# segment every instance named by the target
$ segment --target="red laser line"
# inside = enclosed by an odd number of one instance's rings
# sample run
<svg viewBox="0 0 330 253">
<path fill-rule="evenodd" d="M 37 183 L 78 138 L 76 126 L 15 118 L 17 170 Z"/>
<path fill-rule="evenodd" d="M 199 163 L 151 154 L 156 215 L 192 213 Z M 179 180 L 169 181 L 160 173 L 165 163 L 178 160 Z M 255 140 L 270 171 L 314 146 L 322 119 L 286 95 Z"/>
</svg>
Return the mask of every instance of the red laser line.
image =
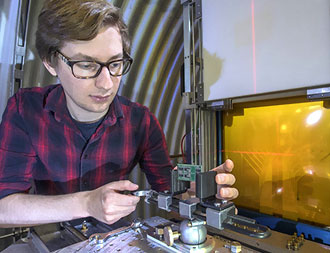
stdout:
<svg viewBox="0 0 330 253">
<path fill-rule="evenodd" d="M 261 152 L 245 151 L 235 151 L 223 150 L 221 151 L 227 153 L 231 153 L 248 154 L 261 155 L 278 156 L 294 156 L 294 154 L 290 153 L 284 153 L 268 152 Z"/>
</svg>

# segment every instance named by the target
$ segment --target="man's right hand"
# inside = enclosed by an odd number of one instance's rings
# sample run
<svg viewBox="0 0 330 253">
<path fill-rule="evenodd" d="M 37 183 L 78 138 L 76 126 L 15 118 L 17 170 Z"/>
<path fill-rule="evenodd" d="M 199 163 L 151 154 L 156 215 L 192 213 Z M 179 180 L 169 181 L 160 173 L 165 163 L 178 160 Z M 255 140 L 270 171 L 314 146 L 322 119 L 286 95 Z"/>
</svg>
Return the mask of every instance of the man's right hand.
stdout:
<svg viewBox="0 0 330 253">
<path fill-rule="evenodd" d="M 108 224 L 111 224 L 128 215 L 135 210 L 137 204 L 140 198 L 132 195 L 127 195 L 121 194 L 118 192 L 127 190 L 129 191 L 133 191 L 138 189 L 138 185 L 135 184 L 127 180 L 123 180 L 110 183 L 96 189 L 87 193 L 87 211 L 89 215 L 99 220 Z"/>
</svg>

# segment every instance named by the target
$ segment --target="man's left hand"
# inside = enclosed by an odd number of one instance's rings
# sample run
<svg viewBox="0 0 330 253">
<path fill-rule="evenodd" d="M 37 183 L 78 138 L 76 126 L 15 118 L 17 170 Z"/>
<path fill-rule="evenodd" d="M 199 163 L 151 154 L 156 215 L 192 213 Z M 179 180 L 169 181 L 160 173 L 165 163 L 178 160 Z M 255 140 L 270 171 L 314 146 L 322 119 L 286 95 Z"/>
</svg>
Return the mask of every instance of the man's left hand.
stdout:
<svg viewBox="0 0 330 253">
<path fill-rule="evenodd" d="M 235 188 L 231 187 L 235 182 L 236 181 L 235 176 L 230 173 L 233 169 L 234 167 L 234 163 L 229 159 L 227 159 L 224 163 L 213 169 L 211 170 L 217 172 L 215 179 L 218 186 L 218 189 L 217 198 L 230 200 L 231 199 L 236 199 L 239 194 L 238 190 Z"/>
</svg>

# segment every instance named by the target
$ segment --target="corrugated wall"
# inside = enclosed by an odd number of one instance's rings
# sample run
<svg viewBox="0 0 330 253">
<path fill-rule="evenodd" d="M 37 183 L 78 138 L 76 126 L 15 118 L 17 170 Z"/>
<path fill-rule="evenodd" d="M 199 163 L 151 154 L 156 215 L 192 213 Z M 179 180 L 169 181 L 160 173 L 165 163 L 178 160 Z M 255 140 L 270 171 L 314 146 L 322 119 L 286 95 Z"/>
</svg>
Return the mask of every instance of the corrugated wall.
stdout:
<svg viewBox="0 0 330 253">
<path fill-rule="evenodd" d="M 159 120 L 164 130 L 168 144 L 170 154 L 178 154 L 180 151 L 180 140 L 184 133 L 184 114 L 180 89 L 180 70 L 183 63 L 183 46 L 182 7 L 179 0 L 116 0 L 111 2 L 122 9 L 125 22 L 128 24 L 131 37 L 132 37 L 132 56 L 134 60 L 133 66 L 128 74 L 123 77 L 123 84 L 118 92 L 123 95 L 150 108 Z M 34 37 L 37 24 L 37 17 L 42 5 L 43 1 L 39 0 L 32 0 L 27 40 L 27 56 L 25 64 L 25 72 L 24 76 L 23 87 L 42 86 L 58 82 L 46 70 L 39 59 L 34 45 L 36 41 Z"/>
</svg>

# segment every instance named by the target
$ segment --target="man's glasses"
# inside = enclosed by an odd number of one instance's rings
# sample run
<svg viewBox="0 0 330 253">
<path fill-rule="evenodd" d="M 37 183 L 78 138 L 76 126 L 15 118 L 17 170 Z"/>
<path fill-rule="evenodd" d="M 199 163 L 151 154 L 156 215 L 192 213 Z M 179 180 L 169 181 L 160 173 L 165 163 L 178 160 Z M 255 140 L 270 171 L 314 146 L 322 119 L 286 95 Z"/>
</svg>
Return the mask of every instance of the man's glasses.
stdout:
<svg viewBox="0 0 330 253">
<path fill-rule="evenodd" d="M 129 70 L 133 60 L 132 58 L 128 56 L 124 58 L 111 61 L 104 63 L 96 61 L 73 61 L 68 57 L 64 55 L 64 54 L 57 50 L 56 52 L 60 58 L 69 66 L 71 67 L 72 73 L 76 78 L 83 79 L 96 78 L 101 72 L 103 67 L 106 67 L 108 69 L 111 76 L 120 76 L 126 74 Z"/>
</svg>

